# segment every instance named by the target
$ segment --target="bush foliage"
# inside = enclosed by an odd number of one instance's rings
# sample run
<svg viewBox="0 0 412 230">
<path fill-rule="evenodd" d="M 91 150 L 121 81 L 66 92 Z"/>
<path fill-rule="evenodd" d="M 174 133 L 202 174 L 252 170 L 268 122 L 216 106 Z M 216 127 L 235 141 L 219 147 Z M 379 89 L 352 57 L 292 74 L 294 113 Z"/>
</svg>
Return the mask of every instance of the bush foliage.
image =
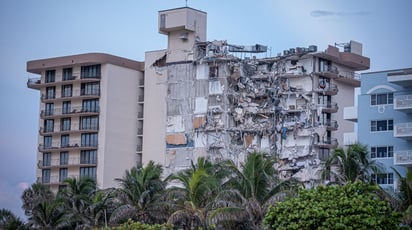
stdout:
<svg viewBox="0 0 412 230">
<path fill-rule="evenodd" d="M 360 182 L 356 182 L 340 186 L 319 186 L 313 189 L 307 190 L 300 190 L 298 196 L 283 202 L 278 203 L 275 207 L 271 207 L 265 217 L 264 222 L 270 229 L 397 229 L 400 222 L 400 214 L 393 211 L 388 202 L 381 200 L 376 193 L 379 189 L 378 186 L 371 185 Z"/>
</svg>

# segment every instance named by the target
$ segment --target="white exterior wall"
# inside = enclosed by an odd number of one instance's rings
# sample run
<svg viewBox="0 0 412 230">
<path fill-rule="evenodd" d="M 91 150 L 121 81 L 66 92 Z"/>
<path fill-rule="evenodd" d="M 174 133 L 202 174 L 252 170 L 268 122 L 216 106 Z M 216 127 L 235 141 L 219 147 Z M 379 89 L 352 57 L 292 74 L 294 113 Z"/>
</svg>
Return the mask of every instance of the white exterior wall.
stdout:
<svg viewBox="0 0 412 230">
<path fill-rule="evenodd" d="M 102 66 L 100 109 L 99 125 L 100 127 L 98 138 L 99 143 L 97 173 L 97 183 L 101 188 L 116 187 L 117 183 L 113 179 L 122 177 L 126 169 L 136 166 L 137 157 L 136 153 L 137 139 L 137 117 L 138 79 L 143 73 L 130 69 L 108 64 Z"/>
</svg>

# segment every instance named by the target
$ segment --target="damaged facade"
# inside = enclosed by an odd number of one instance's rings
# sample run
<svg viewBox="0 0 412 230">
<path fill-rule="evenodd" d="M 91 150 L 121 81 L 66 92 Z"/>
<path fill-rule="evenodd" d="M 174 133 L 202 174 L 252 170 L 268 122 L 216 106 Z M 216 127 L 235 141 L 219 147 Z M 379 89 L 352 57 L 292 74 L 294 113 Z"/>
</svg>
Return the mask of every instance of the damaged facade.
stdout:
<svg viewBox="0 0 412 230">
<path fill-rule="evenodd" d="M 232 45 L 225 41 L 206 41 L 206 13 L 189 8 L 181 8 L 159 12 L 159 31 L 168 35 L 168 49 L 146 53 L 145 72 L 145 107 L 143 157 L 143 164 L 153 159 L 166 166 L 167 175 L 190 165 L 190 161 L 204 155 L 214 161 L 231 159 L 240 164 L 250 152 L 260 151 L 275 155 L 279 158 L 278 168 L 284 178 L 293 176 L 310 185 L 319 179 L 317 172 L 320 162 L 328 156 L 331 150 L 344 144 L 344 133 L 353 132 L 353 123 L 343 119 L 343 108 L 353 106 L 354 88 L 361 86 L 355 71 L 368 69 L 370 64 L 369 58 L 362 56 L 362 44 L 352 41 L 345 45 L 343 53 L 337 46 L 329 46 L 324 52 L 319 52 L 316 46 L 299 47 L 286 50 L 272 58 L 237 58 L 236 53 L 258 53 L 266 51 L 266 47 L 261 45 L 246 46 Z M 154 125 L 150 119 L 163 121 Z M 190 25 L 205 25 L 196 28 Z"/>
</svg>

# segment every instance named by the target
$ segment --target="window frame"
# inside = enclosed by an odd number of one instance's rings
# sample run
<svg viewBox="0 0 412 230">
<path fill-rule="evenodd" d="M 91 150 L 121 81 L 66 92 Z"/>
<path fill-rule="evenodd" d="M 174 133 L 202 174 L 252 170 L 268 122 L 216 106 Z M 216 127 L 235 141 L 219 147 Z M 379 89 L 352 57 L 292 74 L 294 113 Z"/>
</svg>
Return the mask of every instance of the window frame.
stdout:
<svg viewBox="0 0 412 230">
<path fill-rule="evenodd" d="M 393 119 L 385 119 L 383 120 L 370 120 L 370 132 L 373 133 L 380 132 L 384 132 L 393 131 L 394 127 Z M 380 127 L 384 127 L 382 126 L 386 126 L 385 129 L 379 130 Z M 385 122 L 385 124 L 382 124 L 382 122 Z"/>
<path fill-rule="evenodd" d="M 390 92 L 386 93 L 382 93 L 370 94 L 370 106 L 374 106 L 389 105 L 393 105 L 394 99 L 394 97 L 393 92 Z M 380 102 L 380 100 L 384 100 L 386 102 Z M 386 97 L 383 99 L 378 97 Z"/>
</svg>

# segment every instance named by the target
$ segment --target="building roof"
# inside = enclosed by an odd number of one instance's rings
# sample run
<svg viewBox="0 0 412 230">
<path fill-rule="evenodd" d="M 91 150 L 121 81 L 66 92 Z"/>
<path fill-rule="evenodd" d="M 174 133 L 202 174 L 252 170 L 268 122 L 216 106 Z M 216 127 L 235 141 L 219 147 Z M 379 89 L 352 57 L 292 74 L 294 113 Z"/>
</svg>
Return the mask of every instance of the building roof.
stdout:
<svg viewBox="0 0 412 230">
<path fill-rule="evenodd" d="M 40 74 L 42 70 L 50 69 L 58 67 L 67 67 L 80 64 L 84 65 L 89 64 L 111 64 L 140 71 L 144 71 L 144 62 L 135 61 L 130 59 L 120 57 L 104 53 L 86 53 L 82 54 L 58 57 L 28 61 L 27 64 L 27 71 L 31 73 Z"/>
</svg>

